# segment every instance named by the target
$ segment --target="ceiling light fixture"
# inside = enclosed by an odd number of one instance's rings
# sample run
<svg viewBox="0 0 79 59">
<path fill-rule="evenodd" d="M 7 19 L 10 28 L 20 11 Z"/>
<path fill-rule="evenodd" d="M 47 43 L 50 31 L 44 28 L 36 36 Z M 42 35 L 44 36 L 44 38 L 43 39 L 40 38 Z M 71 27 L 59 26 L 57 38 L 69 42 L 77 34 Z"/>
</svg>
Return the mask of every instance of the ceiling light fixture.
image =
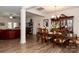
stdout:
<svg viewBox="0 0 79 59">
<path fill-rule="evenodd" d="M 13 16 L 8 17 L 11 19 L 13 19 Z"/>
<path fill-rule="evenodd" d="M 52 18 L 56 19 L 60 18 L 61 15 L 63 15 L 65 14 L 57 15 L 57 6 L 54 6 L 55 15 L 52 16 Z"/>
<path fill-rule="evenodd" d="M 56 13 L 55 13 L 56 14 L 51 17 L 54 18 L 56 19 L 57 17 Z M 54 6 L 54 12 L 55 12 L 56 12 L 56 6 Z"/>
</svg>

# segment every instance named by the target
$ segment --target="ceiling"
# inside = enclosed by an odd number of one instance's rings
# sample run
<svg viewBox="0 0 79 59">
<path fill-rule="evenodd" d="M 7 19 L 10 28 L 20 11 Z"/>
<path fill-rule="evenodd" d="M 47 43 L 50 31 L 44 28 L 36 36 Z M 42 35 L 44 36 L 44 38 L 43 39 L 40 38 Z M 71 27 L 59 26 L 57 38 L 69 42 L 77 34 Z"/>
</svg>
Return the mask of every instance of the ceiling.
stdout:
<svg viewBox="0 0 79 59">
<path fill-rule="evenodd" d="M 43 13 L 49 13 L 62 10 L 66 9 L 72 6 L 37 6 L 33 8 L 31 8 L 29 9 L 37 10 Z"/>
<path fill-rule="evenodd" d="M 41 13 L 53 13 L 53 12 L 62 10 L 72 7 L 70 6 L 28 6 L 30 7 L 26 6 L 24 6 L 28 8 L 28 10 L 35 10 L 40 12 Z M 0 15 L 8 16 L 12 14 L 16 16 L 19 15 L 20 17 L 20 12 L 21 6 L 0 6 Z M 27 15 L 27 17 L 33 16 L 37 14 L 33 14 L 28 12 L 26 13 Z"/>
<path fill-rule="evenodd" d="M 8 16 L 12 15 L 16 16 L 20 16 L 20 11 L 22 6 L 0 6 L 0 16 Z M 36 15 L 35 14 L 28 12 L 26 12 L 28 18 L 29 17 Z M 25 8 L 30 9 L 34 8 L 36 6 L 25 6 Z"/>
<path fill-rule="evenodd" d="M 26 12 L 26 16 L 27 14 L 26 18 L 29 17 L 31 17 L 35 15 L 35 14 L 28 12 Z"/>
<path fill-rule="evenodd" d="M 20 12 L 21 6 L 0 6 L 0 15 L 5 16 L 13 15 L 16 16 L 20 14 Z"/>
</svg>

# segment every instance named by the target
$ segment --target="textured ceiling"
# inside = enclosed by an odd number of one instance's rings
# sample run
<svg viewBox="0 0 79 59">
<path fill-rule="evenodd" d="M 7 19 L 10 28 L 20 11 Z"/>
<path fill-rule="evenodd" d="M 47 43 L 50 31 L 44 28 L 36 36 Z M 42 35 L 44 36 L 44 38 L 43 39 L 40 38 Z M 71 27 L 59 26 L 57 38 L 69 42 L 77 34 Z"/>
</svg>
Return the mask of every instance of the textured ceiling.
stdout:
<svg viewBox="0 0 79 59">
<path fill-rule="evenodd" d="M 28 6 L 30 7 L 26 6 L 28 9 L 29 10 L 35 10 L 40 12 L 41 13 L 53 13 L 53 12 L 62 10 L 67 9 L 72 7 L 74 6 Z M 12 14 L 16 16 L 21 14 L 20 13 L 21 6 L 0 6 L 0 15 L 7 16 L 8 16 Z M 27 14 L 28 18 L 30 16 L 34 16 L 34 14 L 28 12 Z M 76 5 L 75 7 L 77 7 Z M 27 9 L 26 8 L 26 10 L 27 10 Z"/>
<path fill-rule="evenodd" d="M 16 16 L 20 14 L 20 12 L 21 6 L 0 6 L 0 15 L 5 16 L 10 16 L 8 15 L 12 14 Z"/>
<path fill-rule="evenodd" d="M 69 8 L 71 6 L 37 6 L 33 8 L 31 8 L 29 9 L 37 10 L 43 13 L 49 13 L 62 10 Z"/>
</svg>

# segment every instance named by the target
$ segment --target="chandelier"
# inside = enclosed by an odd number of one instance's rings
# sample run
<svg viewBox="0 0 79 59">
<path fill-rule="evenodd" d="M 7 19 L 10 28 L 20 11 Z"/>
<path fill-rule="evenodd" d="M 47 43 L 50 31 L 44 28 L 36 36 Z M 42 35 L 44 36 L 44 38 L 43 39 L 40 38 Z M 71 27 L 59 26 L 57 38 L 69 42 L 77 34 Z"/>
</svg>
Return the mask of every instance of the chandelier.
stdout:
<svg viewBox="0 0 79 59">
<path fill-rule="evenodd" d="M 68 17 L 64 14 L 57 15 L 57 13 L 56 15 L 57 9 L 56 10 L 57 6 L 54 6 L 55 11 L 54 9 L 55 15 L 52 16 L 52 19 L 57 20 L 61 18 Z"/>
</svg>

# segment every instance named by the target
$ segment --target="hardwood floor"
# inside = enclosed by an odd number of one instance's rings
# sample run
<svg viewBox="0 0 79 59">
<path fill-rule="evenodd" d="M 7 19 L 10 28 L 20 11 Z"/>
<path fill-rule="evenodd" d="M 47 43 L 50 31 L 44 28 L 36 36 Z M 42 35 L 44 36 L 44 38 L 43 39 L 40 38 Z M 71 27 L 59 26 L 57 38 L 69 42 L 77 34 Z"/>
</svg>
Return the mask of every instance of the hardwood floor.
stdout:
<svg viewBox="0 0 79 59">
<path fill-rule="evenodd" d="M 25 40 L 27 40 L 26 44 L 22 44 L 24 45 L 20 44 L 20 43 L 19 39 L 7 40 L 0 40 L 0 53 L 78 53 L 79 52 L 79 48 L 73 48 L 75 49 L 69 48 L 63 48 L 56 45 L 53 47 L 53 43 L 48 43 L 50 44 L 38 42 L 36 41 L 36 37 L 34 36 L 30 36 L 32 37 L 27 37 L 27 39 Z"/>
</svg>

